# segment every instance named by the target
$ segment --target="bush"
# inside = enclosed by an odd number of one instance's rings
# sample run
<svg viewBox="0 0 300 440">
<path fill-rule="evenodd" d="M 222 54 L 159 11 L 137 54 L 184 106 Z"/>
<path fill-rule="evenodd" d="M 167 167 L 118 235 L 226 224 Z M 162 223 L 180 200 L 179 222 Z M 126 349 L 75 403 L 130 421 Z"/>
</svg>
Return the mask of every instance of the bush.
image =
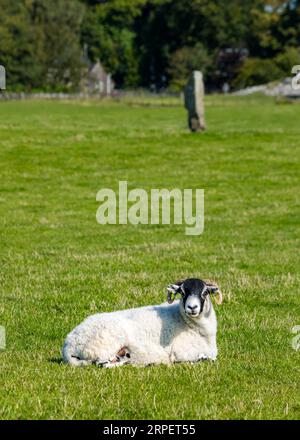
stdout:
<svg viewBox="0 0 300 440">
<path fill-rule="evenodd" d="M 170 89 L 174 91 L 180 91 L 185 85 L 190 74 L 195 70 L 200 70 L 204 76 L 211 61 L 209 56 L 206 50 L 203 45 L 199 43 L 193 47 L 188 47 L 186 46 L 180 49 L 173 53 L 171 57 L 168 73 L 170 76 Z"/>
<path fill-rule="evenodd" d="M 275 80 L 279 80 L 291 75 L 292 66 L 300 64 L 300 50 L 294 47 L 290 47 L 272 59 L 248 58 L 243 64 L 239 71 L 239 72 L 232 85 L 236 88 L 240 88 L 267 83 Z"/>
<path fill-rule="evenodd" d="M 300 63 L 300 51 L 299 49 L 294 47 L 289 47 L 291 48 L 288 48 L 282 53 L 276 56 L 275 61 L 278 67 L 282 71 L 282 75 L 283 77 L 290 76 L 291 74 L 292 67 L 295 65 L 299 65 Z"/>
<path fill-rule="evenodd" d="M 234 80 L 232 85 L 236 88 L 242 88 L 251 86 L 264 84 L 276 80 L 281 79 L 284 75 L 282 69 L 278 66 L 275 58 L 271 59 L 248 58 L 241 67 L 237 76 Z"/>
</svg>

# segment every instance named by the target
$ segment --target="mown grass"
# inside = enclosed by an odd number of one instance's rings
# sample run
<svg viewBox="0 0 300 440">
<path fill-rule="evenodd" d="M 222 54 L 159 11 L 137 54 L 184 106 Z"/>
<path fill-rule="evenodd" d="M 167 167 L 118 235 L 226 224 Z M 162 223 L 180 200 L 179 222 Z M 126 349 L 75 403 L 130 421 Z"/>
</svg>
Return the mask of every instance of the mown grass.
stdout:
<svg viewBox="0 0 300 440">
<path fill-rule="evenodd" d="M 7 349 L 0 352 L 0 418 L 66 419 L 123 418 L 197 419 L 238 418 L 296 419 L 300 417 L 299 352 L 292 349 L 292 328 L 300 323 L 299 278 L 299 154 L 300 134 L 299 105 L 276 105 L 272 98 L 209 97 L 206 102 L 208 131 L 201 135 L 187 133 L 185 112 L 180 104 L 148 106 L 140 102 L 0 102 L 0 169 L 1 173 L 0 210 L 1 235 L 0 324 L 7 328 Z M 61 364 L 60 351 L 65 335 L 86 316 L 95 312 L 163 302 L 165 295 L 165 286 L 179 277 L 196 276 L 218 280 L 224 292 L 224 304 L 217 308 L 219 357 L 216 363 L 209 363 L 102 370 L 95 367 L 75 369 Z M 100 227 L 95 218 L 98 205 L 95 198 L 98 190 L 105 187 L 117 189 L 119 180 L 128 180 L 130 188 L 205 188 L 205 230 L 202 236 L 185 236 L 183 226 L 120 225 Z"/>
</svg>

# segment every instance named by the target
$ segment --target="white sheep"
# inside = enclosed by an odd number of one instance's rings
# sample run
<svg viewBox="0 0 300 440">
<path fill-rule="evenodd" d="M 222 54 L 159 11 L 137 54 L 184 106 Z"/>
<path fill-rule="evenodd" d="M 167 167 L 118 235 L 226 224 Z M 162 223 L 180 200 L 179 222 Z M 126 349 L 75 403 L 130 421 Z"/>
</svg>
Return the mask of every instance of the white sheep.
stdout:
<svg viewBox="0 0 300 440">
<path fill-rule="evenodd" d="M 216 359 L 217 355 L 216 335 L 217 331 L 217 324 L 215 312 L 209 294 L 219 294 L 221 304 L 221 293 L 217 285 L 197 279 L 188 279 L 168 286 L 168 302 L 160 305 L 142 307 L 107 313 L 101 313 L 89 317 L 74 329 L 66 338 L 62 352 L 64 361 L 72 365 L 81 366 L 92 364 L 100 365 L 104 367 L 113 367 L 130 363 L 136 365 L 163 364 L 170 364 L 176 362 L 196 362 L 203 359 Z M 174 302 L 176 294 L 181 294 L 181 299 Z"/>
</svg>

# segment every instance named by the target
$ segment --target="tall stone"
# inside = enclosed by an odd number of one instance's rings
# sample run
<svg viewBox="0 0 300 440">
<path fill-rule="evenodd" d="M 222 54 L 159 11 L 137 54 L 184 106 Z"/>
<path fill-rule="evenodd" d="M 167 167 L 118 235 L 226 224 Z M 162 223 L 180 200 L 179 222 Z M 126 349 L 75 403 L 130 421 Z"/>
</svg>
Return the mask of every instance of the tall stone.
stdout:
<svg viewBox="0 0 300 440">
<path fill-rule="evenodd" d="M 2 90 L 6 89 L 6 74 L 4 66 L 1 66 L 0 64 L 0 90 Z"/>
<path fill-rule="evenodd" d="M 188 124 L 191 131 L 203 131 L 205 128 L 204 105 L 204 87 L 203 76 L 200 71 L 194 71 L 190 77 L 186 85 L 184 93 L 185 101 L 185 107 L 188 112 Z"/>
</svg>

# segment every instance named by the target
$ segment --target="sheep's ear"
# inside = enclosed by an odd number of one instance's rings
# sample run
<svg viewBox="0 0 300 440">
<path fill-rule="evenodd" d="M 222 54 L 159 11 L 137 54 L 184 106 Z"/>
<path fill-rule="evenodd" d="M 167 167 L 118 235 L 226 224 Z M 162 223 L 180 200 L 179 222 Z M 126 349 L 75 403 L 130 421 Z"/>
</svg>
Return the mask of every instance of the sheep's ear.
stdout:
<svg viewBox="0 0 300 440">
<path fill-rule="evenodd" d="M 183 282 L 183 280 L 180 280 L 176 282 L 176 283 L 168 285 L 167 290 L 167 299 L 169 304 L 173 303 L 174 299 L 175 301 L 175 296 L 178 294 L 182 294 L 183 292 L 182 288 Z"/>
<path fill-rule="evenodd" d="M 216 297 L 215 299 L 217 304 L 219 305 L 222 303 L 222 299 L 223 300 L 221 291 L 218 285 L 214 282 L 207 281 L 205 284 L 206 284 L 206 294 L 215 295 L 216 295 Z"/>
</svg>

